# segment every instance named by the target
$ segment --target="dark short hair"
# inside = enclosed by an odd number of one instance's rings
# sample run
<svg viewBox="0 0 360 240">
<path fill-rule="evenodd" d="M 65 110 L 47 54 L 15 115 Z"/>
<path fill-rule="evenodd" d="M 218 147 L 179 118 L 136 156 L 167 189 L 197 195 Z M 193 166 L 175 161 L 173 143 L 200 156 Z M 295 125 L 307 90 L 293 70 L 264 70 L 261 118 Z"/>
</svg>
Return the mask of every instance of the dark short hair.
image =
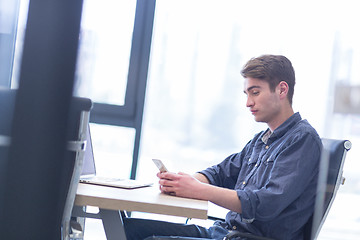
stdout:
<svg viewBox="0 0 360 240">
<path fill-rule="evenodd" d="M 244 66 L 241 72 L 242 76 L 246 78 L 250 77 L 265 81 L 269 83 L 270 89 L 271 91 L 275 91 L 276 86 L 282 81 L 284 81 L 288 84 L 289 88 L 287 97 L 291 105 L 294 92 L 295 80 L 295 73 L 292 64 L 289 59 L 284 56 L 280 55 L 262 55 L 262 56 L 250 59 Z"/>
</svg>

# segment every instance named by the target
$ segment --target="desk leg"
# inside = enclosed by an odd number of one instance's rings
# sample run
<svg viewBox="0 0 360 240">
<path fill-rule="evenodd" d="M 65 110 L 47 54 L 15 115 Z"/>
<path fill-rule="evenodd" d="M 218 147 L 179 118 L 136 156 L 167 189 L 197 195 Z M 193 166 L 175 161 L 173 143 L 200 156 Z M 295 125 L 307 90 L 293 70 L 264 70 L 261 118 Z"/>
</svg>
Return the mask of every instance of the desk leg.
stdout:
<svg viewBox="0 0 360 240">
<path fill-rule="evenodd" d="M 112 210 L 100 209 L 99 213 L 103 222 L 103 224 L 107 240 L 126 240 L 126 237 L 122 219 L 120 211 Z"/>
</svg>

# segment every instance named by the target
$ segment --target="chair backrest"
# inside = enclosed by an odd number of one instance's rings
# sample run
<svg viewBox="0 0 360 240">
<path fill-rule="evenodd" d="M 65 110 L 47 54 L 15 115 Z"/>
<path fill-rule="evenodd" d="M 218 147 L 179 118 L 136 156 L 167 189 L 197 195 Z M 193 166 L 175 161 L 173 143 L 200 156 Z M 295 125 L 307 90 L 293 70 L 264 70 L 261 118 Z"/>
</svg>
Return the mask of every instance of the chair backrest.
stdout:
<svg viewBox="0 0 360 240">
<path fill-rule="evenodd" d="M 64 157 L 62 179 L 61 189 L 59 189 L 60 203 L 59 212 L 64 213 L 58 218 L 59 226 L 59 233 L 61 229 L 63 239 L 67 238 L 69 230 L 69 225 L 72 209 L 74 202 L 82 165 L 86 143 L 86 135 L 90 111 L 92 107 L 92 100 L 84 98 L 73 97 L 71 104 L 67 132 L 67 140 L 68 146 Z M 16 95 L 17 91 L 12 89 L 0 89 L 0 215 L 2 214 L 5 188 L 4 181 L 5 170 L 7 164 L 9 151 L 11 143 L 11 133 L 14 111 Z"/>
<path fill-rule="evenodd" d="M 320 163 L 319 178 L 318 182 L 317 193 L 315 203 L 314 213 L 312 217 L 307 224 L 305 228 L 305 239 L 316 239 L 326 218 L 334 200 L 339 187 L 344 182 L 343 173 L 343 167 L 347 151 L 349 151 L 351 147 L 351 142 L 347 140 L 342 140 L 328 139 L 322 138 L 323 148 Z"/>
<path fill-rule="evenodd" d="M 65 240 L 69 239 L 71 214 L 73 207 L 82 167 L 86 145 L 86 140 L 87 130 L 92 103 L 90 99 L 74 97 L 72 100 L 70 111 L 70 117 L 68 123 L 68 127 L 67 140 L 68 144 L 64 162 L 65 166 L 63 174 L 65 177 L 61 196 L 63 196 L 62 205 L 63 210 L 62 223 L 62 239 Z"/>
</svg>

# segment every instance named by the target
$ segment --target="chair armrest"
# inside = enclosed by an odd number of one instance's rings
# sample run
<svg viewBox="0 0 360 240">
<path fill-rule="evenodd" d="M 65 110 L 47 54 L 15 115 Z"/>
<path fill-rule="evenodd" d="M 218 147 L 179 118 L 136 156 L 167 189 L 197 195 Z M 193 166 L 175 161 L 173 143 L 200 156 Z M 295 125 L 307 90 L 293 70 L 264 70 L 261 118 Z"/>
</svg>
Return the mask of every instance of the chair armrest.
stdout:
<svg viewBox="0 0 360 240">
<path fill-rule="evenodd" d="M 230 232 L 225 236 L 224 240 L 232 239 L 238 237 L 244 237 L 248 239 L 263 240 L 275 240 L 270 238 L 259 236 L 257 236 L 250 233 L 246 233 L 237 231 L 232 231 Z"/>
</svg>

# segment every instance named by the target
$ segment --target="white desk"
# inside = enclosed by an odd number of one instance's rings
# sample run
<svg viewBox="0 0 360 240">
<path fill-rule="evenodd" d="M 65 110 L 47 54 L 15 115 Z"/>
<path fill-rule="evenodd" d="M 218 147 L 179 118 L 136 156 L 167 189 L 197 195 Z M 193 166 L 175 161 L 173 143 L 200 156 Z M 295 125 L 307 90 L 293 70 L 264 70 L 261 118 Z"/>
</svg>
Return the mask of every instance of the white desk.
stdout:
<svg viewBox="0 0 360 240">
<path fill-rule="evenodd" d="M 98 218 L 102 219 L 106 235 L 108 240 L 119 239 L 126 239 L 122 223 L 122 218 L 119 210 L 144 212 L 162 214 L 192 218 L 207 219 L 208 213 L 208 202 L 206 201 L 183 198 L 161 194 L 157 186 L 134 189 L 129 190 L 117 188 L 100 186 L 80 183 L 78 187 L 73 214 L 74 216 L 78 216 Z M 81 206 L 92 206 L 99 207 L 100 211 L 99 214 L 88 214 L 83 212 Z"/>
</svg>

